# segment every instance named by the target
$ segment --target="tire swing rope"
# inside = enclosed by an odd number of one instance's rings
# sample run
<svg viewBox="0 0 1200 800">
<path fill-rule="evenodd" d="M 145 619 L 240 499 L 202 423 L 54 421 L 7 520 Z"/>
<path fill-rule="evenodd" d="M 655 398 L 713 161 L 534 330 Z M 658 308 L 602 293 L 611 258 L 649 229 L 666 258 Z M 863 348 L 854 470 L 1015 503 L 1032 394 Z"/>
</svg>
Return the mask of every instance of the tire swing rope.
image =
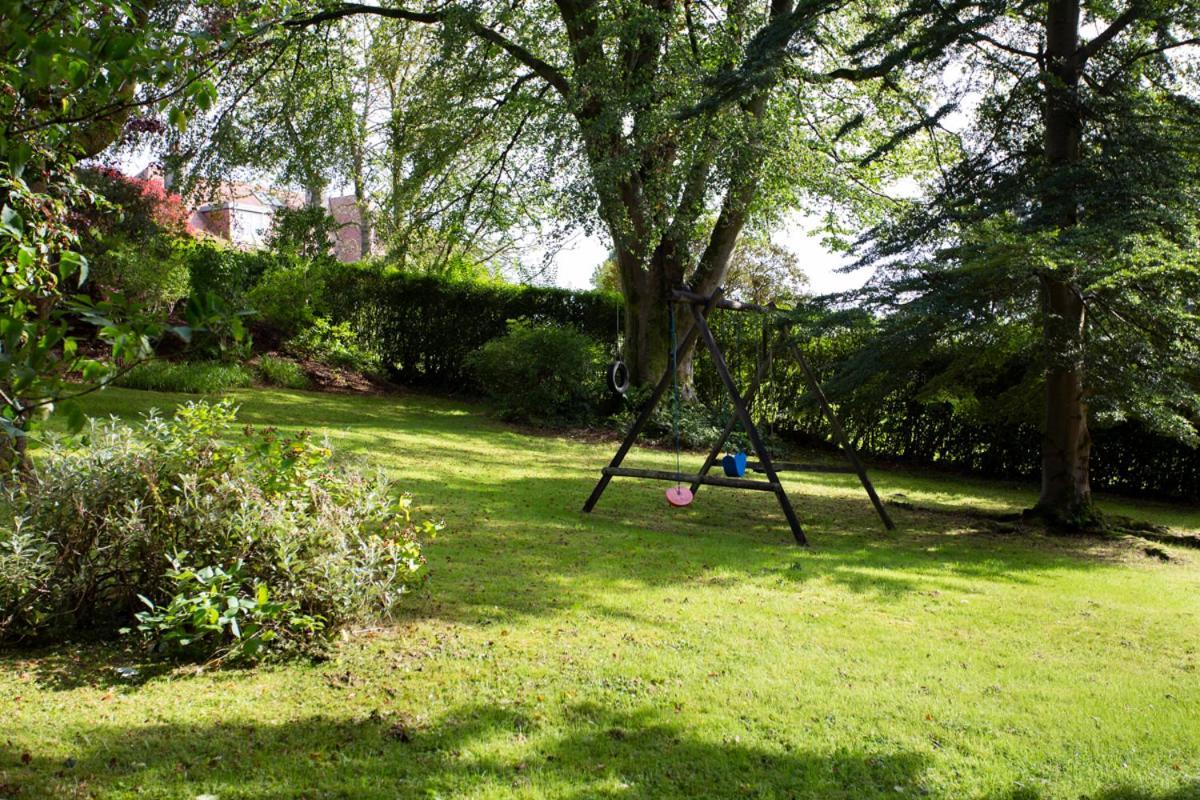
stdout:
<svg viewBox="0 0 1200 800">
<path fill-rule="evenodd" d="M 666 491 L 666 499 L 671 506 L 682 507 L 689 505 L 693 499 L 693 494 L 690 488 L 684 487 L 681 480 L 681 437 L 680 433 L 681 411 L 681 402 L 678 378 L 677 349 L 677 330 L 674 304 L 669 304 L 671 359 L 673 400 L 672 415 L 676 470 L 676 486 Z"/>
<path fill-rule="evenodd" d="M 629 371 L 621 356 L 621 309 L 619 305 L 616 314 L 616 331 L 613 362 L 609 365 L 606 371 L 606 383 L 610 391 L 619 396 L 624 396 L 630 387 Z"/>
</svg>

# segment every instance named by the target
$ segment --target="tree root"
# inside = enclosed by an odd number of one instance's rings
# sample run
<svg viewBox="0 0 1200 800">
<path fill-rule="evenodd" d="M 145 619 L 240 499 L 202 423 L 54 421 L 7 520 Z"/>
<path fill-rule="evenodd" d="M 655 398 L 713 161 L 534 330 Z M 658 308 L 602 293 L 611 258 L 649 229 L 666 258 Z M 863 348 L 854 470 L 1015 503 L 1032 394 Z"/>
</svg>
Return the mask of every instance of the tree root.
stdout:
<svg viewBox="0 0 1200 800">
<path fill-rule="evenodd" d="M 1069 537 L 1095 537 L 1115 539 L 1132 538 L 1154 543 L 1141 548 L 1146 555 L 1165 561 L 1174 560 L 1167 551 L 1154 545 L 1161 544 L 1200 550 L 1200 536 L 1174 533 L 1168 527 L 1120 515 L 1105 514 L 1094 507 L 1087 514 L 1065 519 L 1059 516 L 1034 508 L 1015 513 L 988 512 L 976 509 L 960 509 L 920 506 L 909 501 L 902 495 L 894 495 L 884 501 L 888 505 L 908 511 L 979 520 L 988 523 L 987 528 L 994 533 L 1019 533 L 1034 525 L 1042 528 L 1050 535 Z"/>
</svg>

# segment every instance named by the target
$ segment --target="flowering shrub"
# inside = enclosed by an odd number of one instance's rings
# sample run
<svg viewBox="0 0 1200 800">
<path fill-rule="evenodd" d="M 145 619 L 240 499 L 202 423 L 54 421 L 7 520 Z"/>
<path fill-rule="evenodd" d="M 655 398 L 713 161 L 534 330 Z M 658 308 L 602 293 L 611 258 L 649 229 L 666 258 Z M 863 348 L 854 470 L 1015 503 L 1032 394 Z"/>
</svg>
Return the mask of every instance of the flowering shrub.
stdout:
<svg viewBox="0 0 1200 800">
<path fill-rule="evenodd" d="M 90 295 L 97 298 L 118 293 L 137 301 L 148 311 L 160 316 L 168 314 L 179 300 L 187 296 L 190 289 L 188 268 L 180 245 L 196 234 L 189 222 L 190 212 L 180 195 L 169 192 L 159 178 L 145 179 L 128 176 L 111 167 L 96 167 L 80 171 L 80 179 L 101 201 L 77 210 L 73 221 L 81 236 L 81 248 L 91 265 Z"/>
<path fill-rule="evenodd" d="M 111 208 L 89 209 L 83 219 L 86 227 L 103 236 L 115 234 L 137 241 L 144 241 L 158 235 L 178 237 L 192 236 L 196 233 L 189 222 L 190 213 L 181 196 L 167 190 L 161 177 L 145 179 L 126 175 L 114 167 L 96 167 L 80 171 L 80 177 L 82 182 L 117 208 L 115 214 Z"/>
<path fill-rule="evenodd" d="M 386 619 L 424 578 L 422 544 L 439 526 L 411 520 L 411 501 L 384 478 L 334 464 L 331 449 L 314 443 L 307 434 L 287 435 L 272 429 L 234 429 L 235 408 L 228 404 L 189 403 L 168 420 L 153 414 L 135 427 L 116 421 L 91 424 L 83 448 L 59 441 L 40 451 L 32 479 L 6 482 L 0 501 L 0 639 L 59 637 L 76 628 L 135 631 L 158 648 L 204 657 L 246 656 L 316 646 L 346 624 Z"/>
</svg>

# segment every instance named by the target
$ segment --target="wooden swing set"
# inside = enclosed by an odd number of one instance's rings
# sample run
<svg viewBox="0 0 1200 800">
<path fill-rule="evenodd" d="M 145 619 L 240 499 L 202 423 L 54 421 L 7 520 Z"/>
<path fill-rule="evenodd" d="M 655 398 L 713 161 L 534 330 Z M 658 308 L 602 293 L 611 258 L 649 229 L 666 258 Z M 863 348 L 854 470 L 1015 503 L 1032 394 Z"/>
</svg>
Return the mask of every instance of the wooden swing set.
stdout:
<svg viewBox="0 0 1200 800">
<path fill-rule="evenodd" d="M 778 473 L 788 471 L 856 473 L 882 522 L 889 531 L 896 527 L 876 492 L 864 467 L 806 358 L 791 336 L 786 322 L 780 326 L 778 342 L 766 348 L 766 357 L 759 362 L 753 381 L 744 396 L 739 393 L 723 354 L 705 318 L 714 309 L 742 312 L 774 314 L 774 309 L 725 299 L 721 288 L 708 297 L 684 288 L 671 291 L 670 303 L 689 308 L 693 324 L 681 341 L 673 341 L 672 359 L 638 416 L 583 507 L 585 514 L 592 511 L 614 476 L 675 482 L 677 488 L 667 491 L 671 505 L 686 505 L 702 485 L 771 492 L 775 494 L 797 544 L 807 545 L 807 540 Z M 680 471 L 678 435 L 676 442 L 676 471 L 621 467 L 623 461 L 669 387 L 675 386 L 677 360 L 696 342 L 698 336 L 711 356 L 716 371 L 733 405 L 733 413 L 696 474 L 685 474 Z M 798 364 L 809 389 L 818 401 L 836 442 L 849 463 L 845 467 L 773 461 L 749 413 L 749 407 L 768 372 L 777 349 L 782 349 Z M 747 468 L 765 475 L 765 481 L 709 474 L 738 423 L 746 433 L 758 461 L 745 463 Z M 690 491 L 683 488 L 683 484 L 690 484 Z"/>
</svg>

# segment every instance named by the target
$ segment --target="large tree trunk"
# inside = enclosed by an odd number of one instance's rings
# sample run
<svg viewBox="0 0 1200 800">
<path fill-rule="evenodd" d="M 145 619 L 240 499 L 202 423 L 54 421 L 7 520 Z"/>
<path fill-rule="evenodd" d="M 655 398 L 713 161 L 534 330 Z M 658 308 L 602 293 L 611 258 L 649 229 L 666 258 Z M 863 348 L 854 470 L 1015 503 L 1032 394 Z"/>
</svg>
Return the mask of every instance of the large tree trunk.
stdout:
<svg viewBox="0 0 1200 800">
<path fill-rule="evenodd" d="M 1046 361 L 1045 409 L 1041 493 L 1034 511 L 1058 521 L 1084 521 L 1091 513 L 1091 494 L 1089 474 L 1090 440 L 1087 423 L 1083 357 L 1087 312 L 1075 274 L 1058 270 L 1041 276 L 1043 343 Z M 1078 223 L 1079 199 L 1072 170 L 1081 158 L 1082 120 L 1078 94 L 1084 60 L 1079 37 L 1080 9 L 1079 0 L 1049 0 L 1046 20 L 1045 137 L 1044 145 L 1048 171 L 1041 207 L 1048 223 L 1062 233 Z"/>
<path fill-rule="evenodd" d="M 689 245 L 706 210 L 706 199 L 726 131 L 717 130 L 729 120 L 701 130 L 689 153 L 680 153 L 681 139 L 675 136 L 641 137 L 637 135 L 655 99 L 639 96 L 627 120 L 610 113 L 606 91 L 587 83 L 592 74 L 607 75 L 609 69 L 595 17 L 580 4 L 559 3 L 571 43 L 571 57 L 583 81 L 562 91 L 572 94 L 601 214 L 612 236 L 626 307 L 625 359 L 634 386 L 656 382 L 671 360 L 670 291 L 688 281 L 694 291 L 709 294 L 725 279 L 732 252 L 758 189 L 763 156 L 761 128 L 768 92 L 763 88 L 740 108 L 746 127 L 735 168 L 702 255 L 695 262 Z M 659 78 L 660 59 L 670 27 L 645 29 L 621 43 L 621 59 L 616 68 L 627 86 L 653 86 Z M 693 397 L 691 348 L 680 355 L 679 374 L 685 397 Z M 682 167 L 678 195 L 656 195 L 666 174 Z M 794 0 L 770 0 L 770 18 L 777 20 L 793 11 Z M 691 328 L 690 314 L 676 314 L 677 336 L 681 339 Z M 614 172 L 613 164 L 634 164 L 628 172 Z M 641 142 L 640 149 L 630 152 L 630 142 Z M 743 6 L 732 14 L 741 16 Z"/>
<path fill-rule="evenodd" d="M 305 185 L 305 203 L 307 208 L 319 208 L 323 207 L 324 182 L 319 179 L 314 178 L 307 181 Z"/>
<path fill-rule="evenodd" d="M 1041 493 L 1035 510 L 1059 521 L 1085 521 L 1090 514 L 1091 496 L 1089 469 L 1091 441 L 1087 423 L 1087 408 L 1083 380 L 1083 366 L 1080 358 L 1086 321 L 1086 311 L 1077 287 L 1070 283 L 1046 277 L 1042 282 L 1043 316 L 1043 336 L 1049 362 L 1046 370 L 1045 407 Z"/>
<path fill-rule="evenodd" d="M 630 382 L 636 386 L 656 383 L 667 367 L 670 357 L 670 311 L 666 295 L 668 288 L 661 271 L 638 266 L 632 263 L 633 255 L 618 253 L 618 262 L 625 305 L 625 326 L 624 359 L 630 371 Z"/>
</svg>

